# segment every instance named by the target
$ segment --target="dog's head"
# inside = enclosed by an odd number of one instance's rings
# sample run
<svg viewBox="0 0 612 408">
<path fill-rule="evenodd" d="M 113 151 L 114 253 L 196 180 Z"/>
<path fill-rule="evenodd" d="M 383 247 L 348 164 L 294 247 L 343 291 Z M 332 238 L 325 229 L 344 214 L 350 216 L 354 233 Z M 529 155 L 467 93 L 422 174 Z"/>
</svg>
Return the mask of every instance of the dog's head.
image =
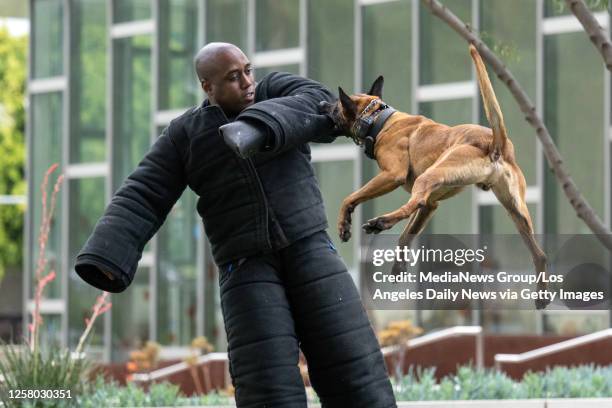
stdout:
<svg viewBox="0 0 612 408">
<path fill-rule="evenodd" d="M 359 135 L 355 134 L 357 125 L 359 120 L 365 119 L 380 108 L 384 103 L 381 99 L 384 80 L 383 76 L 379 76 L 372 85 L 370 91 L 366 94 L 347 95 L 341 87 L 338 88 L 339 94 L 338 100 L 334 105 L 327 102 L 321 102 L 320 106 L 322 113 L 328 114 L 334 122 L 336 128 L 343 134 L 356 140 Z"/>
</svg>

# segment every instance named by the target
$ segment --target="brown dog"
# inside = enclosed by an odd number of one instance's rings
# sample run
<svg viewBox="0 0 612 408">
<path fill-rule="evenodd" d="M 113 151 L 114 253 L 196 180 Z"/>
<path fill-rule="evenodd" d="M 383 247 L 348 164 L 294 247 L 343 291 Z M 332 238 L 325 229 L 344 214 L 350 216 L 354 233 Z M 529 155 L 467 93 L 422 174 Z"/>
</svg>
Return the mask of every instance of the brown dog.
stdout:
<svg viewBox="0 0 612 408">
<path fill-rule="evenodd" d="M 533 227 L 525 200 L 526 181 L 515 159 L 513 145 L 507 136 L 502 114 L 483 62 L 475 47 L 471 45 L 470 52 L 475 64 L 486 115 L 492 129 L 477 125 L 467 124 L 450 127 L 422 116 L 392 111 L 381 100 L 383 81 L 382 75 L 374 82 L 369 93 L 349 96 L 339 87 L 339 101 L 334 105 L 323 106 L 339 128 L 359 145 L 366 144 L 366 152 L 375 158 L 381 171 L 364 186 L 344 199 L 338 219 L 338 232 L 343 241 L 350 240 L 351 214 L 357 205 L 390 192 L 401 186 L 411 194 L 410 201 L 394 211 L 372 219 L 362 226 L 366 233 L 379 233 L 392 227 L 401 220 L 409 220 L 400 238 L 399 245 L 409 245 L 413 237 L 422 231 L 438 206 L 438 202 L 456 195 L 468 185 L 474 184 L 485 190 L 491 189 L 510 215 L 532 256 L 536 272 L 545 272 L 546 257 L 533 235 Z M 536 308 L 544 308 L 550 302 L 543 299 L 536 301 Z M 538 290 L 546 290 L 546 282 L 538 282 Z M 368 133 L 374 135 L 375 139 L 366 137 Z M 378 127 L 379 132 L 371 132 Z"/>
</svg>

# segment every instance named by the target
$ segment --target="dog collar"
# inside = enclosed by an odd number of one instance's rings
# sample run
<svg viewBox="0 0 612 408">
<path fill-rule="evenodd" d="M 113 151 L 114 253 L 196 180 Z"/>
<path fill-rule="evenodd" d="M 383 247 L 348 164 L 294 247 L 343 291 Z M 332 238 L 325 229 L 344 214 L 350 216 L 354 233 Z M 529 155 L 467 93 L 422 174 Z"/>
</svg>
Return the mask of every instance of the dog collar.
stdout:
<svg viewBox="0 0 612 408">
<path fill-rule="evenodd" d="M 364 151 L 367 157 L 371 159 L 375 159 L 374 152 L 374 147 L 378 134 L 379 134 L 388 118 L 397 111 L 394 108 L 387 106 L 377 117 L 372 127 L 369 135 L 365 137 L 364 144 Z"/>
<path fill-rule="evenodd" d="M 384 125 L 386 121 L 396 110 L 383 102 L 379 99 L 373 99 L 360 114 L 358 119 L 355 121 L 351 130 L 353 140 L 358 146 L 363 146 L 367 157 L 374 159 L 374 147 L 376 140 L 378 134 Z M 379 103 L 378 107 L 369 116 L 368 113 L 373 110 L 377 102 Z"/>
</svg>

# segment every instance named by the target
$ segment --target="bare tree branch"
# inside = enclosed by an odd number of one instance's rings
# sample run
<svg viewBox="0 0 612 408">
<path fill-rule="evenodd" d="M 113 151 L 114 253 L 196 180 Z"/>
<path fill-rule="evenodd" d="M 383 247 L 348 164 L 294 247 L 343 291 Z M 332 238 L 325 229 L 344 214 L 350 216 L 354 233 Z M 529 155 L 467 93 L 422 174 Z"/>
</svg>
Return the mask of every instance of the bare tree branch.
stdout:
<svg viewBox="0 0 612 408">
<path fill-rule="evenodd" d="M 583 0 L 565 0 L 567 6 L 577 18 L 583 26 L 591 41 L 602 56 L 608 70 L 612 72 L 612 46 L 609 40 L 606 32 L 600 25 Z"/>
<path fill-rule="evenodd" d="M 583 220 L 588 227 L 598 238 L 605 247 L 612 251 L 612 234 L 582 195 L 565 167 L 563 160 L 541 118 L 537 115 L 535 107 L 525 92 L 509 70 L 505 67 L 501 60 L 473 33 L 470 26 L 462 21 L 447 8 L 436 0 L 421 0 L 424 5 L 428 7 L 435 16 L 441 19 L 469 43 L 473 43 L 485 61 L 490 65 L 497 75 L 506 85 L 518 103 L 521 110 L 526 116 L 527 122 L 536 129 L 537 136 L 542 144 L 545 155 L 551 168 L 578 217 Z"/>
</svg>

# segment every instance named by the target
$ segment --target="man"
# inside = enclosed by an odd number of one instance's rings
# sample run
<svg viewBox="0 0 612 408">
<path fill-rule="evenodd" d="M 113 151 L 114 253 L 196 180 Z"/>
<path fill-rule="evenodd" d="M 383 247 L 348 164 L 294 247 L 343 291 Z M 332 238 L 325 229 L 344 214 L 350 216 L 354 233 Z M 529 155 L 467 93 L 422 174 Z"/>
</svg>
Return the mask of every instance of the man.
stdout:
<svg viewBox="0 0 612 408">
<path fill-rule="evenodd" d="M 200 196 L 198 206 L 219 272 L 220 296 L 228 342 L 230 369 L 238 407 L 306 407 L 306 395 L 298 364 L 300 346 L 307 360 L 310 380 L 324 407 L 357 407 L 380 408 L 396 406 L 381 351 L 354 284 L 325 230 L 327 225 L 322 199 L 310 160 L 309 141 L 330 142 L 335 138 L 333 125 L 328 117 L 318 114 L 318 102 L 334 100 L 331 92 L 316 82 L 286 73 L 271 73 L 256 85 L 250 62 L 241 50 L 231 44 L 211 43 L 202 48 L 195 58 L 196 73 L 209 99 L 173 120 L 115 195 L 77 258 L 76 271 L 86 282 L 106 291 L 121 292 L 130 284 L 145 244 L 159 228 L 187 185 Z"/>
</svg>

